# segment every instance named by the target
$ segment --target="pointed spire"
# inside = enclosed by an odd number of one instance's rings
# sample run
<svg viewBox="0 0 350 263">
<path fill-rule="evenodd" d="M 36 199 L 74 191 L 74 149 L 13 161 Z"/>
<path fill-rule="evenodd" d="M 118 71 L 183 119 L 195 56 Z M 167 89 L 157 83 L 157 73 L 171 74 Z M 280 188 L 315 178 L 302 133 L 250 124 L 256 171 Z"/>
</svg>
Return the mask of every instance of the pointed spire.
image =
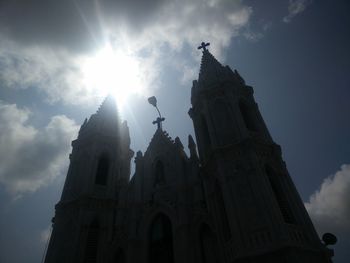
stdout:
<svg viewBox="0 0 350 263">
<path fill-rule="evenodd" d="M 192 105 L 196 104 L 198 98 L 198 94 L 205 90 L 218 88 L 219 87 L 223 87 L 222 83 L 226 83 L 224 87 L 236 88 L 237 87 L 246 87 L 244 79 L 240 76 L 237 70 L 233 71 L 231 69 L 229 66 L 224 66 L 210 53 L 206 47 L 208 43 L 202 42 L 201 46 L 198 47 L 198 49 L 203 49 L 199 74 L 198 79 L 193 81 L 191 92 L 191 101 Z M 231 85 L 226 85 L 228 82 Z"/>
<path fill-rule="evenodd" d="M 101 105 L 97 111 L 95 115 L 95 118 L 99 119 L 101 123 L 99 124 L 105 123 L 105 122 L 109 123 L 109 126 L 116 126 L 120 127 L 120 121 L 119 114 L 115 98 L 111 95 L 108 95 L 104 100 Z"/>
<path fill-rule="evenodd" d="M 137 165 L 138 164 L 143 160 L 143 155 L 141 151 L 138 151 L 136 154 L 136 156 L 134 161 Z"/>
<path fill-rule="evenodd" d="M 112 95 L 108 95 L 104 100 L 97 111 L 97 114 L 103 114 L 109 112 L 107 113 L 117 114 L 118 112 L 118 111 L 115 99 L 114 98 Z"/>
<path fill-rule="evenodd" d="M 192 136 L 190 134 L 188 137 L 188 147 L 190 151 L 190 158 L 193 159 L 198 160 L 198 157 L 196 149 L 196 145 Z"/>
<path fill-rule="evenodd" d="M 180 137 L 176 137 L 175 140 L 175 145 L 182 150 L 184 149 L 184 147 L 180 139 L 178 138 Z"/>
<path fill-rule="evenodd" d="M 221 79 L 226 75 L 225 68 L 208 50 L 204 50 L 203 53 L 198 80 L 199 84 L 201 85 L 205 84 L 206 85 L 217 82 L 217 81 Z"/>
<path fill-rule="evenodd" d="M 119 132 L 121 125 L 118 111 L 116 103 L 114 98 L 109 94 L 104 100 L 100 106 L 95 114 L 92 114 L 89 120 L 85 120 L 80 130 L 79 135 L 84 137 L 90 134 L 94 134 L 97 132 L 105 134 L 109 134 L 113 136 L 117 136 L 120 132 Z M 125 134 L 128 133 L 127 128 L 124 132 Z"/>
<path fill-rule="evenodd" d="M 126 120 L 122 122 L 121 127 L 121 134 L 123 138 L 122 144 L 126 146 L 126 148 L 129 148 L 130 146 L 130 142 L 131 142 L 130 138 L 130 134 L 128 124 L 127 126 L 127 122 Z"/>
</svg>

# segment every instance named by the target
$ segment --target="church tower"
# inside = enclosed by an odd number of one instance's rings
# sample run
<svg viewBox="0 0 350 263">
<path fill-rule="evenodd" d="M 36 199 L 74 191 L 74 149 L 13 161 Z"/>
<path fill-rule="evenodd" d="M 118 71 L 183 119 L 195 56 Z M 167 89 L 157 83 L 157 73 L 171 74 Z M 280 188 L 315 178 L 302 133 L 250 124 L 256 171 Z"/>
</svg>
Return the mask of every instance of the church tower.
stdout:
<svg viewBox="0 0 350 263">
<path fill-rule="evenodd" d="M 121 123 L 118 114 L 114 99 L 110 95 L 104 101 L 96 113 L 91 116 L 89 120 L 85 120 L 79 131 L 78 138 L 72 142 L 72 152 L 70 156 L 70 164 L 61 198 L 55 208 L 56 212 L 53 221 L 53 229 L 45 259 L 45 263 L 80 262 L 106 262 L 108 243 L 112 238 L 115 219 L 118 212 L 117 206 L 120 195 L 120 190 L 128 184 L 130 172 L 130 161 L 133 154 L 129 147 L 130 143 L 129 131 L 126 122 Z"/>
<path fill-rule="evenodd" d="M 219 257 L 218 262 L 330 262 L 329 251 L 320 241 L 301 199 L 288 173 L 286 165 L 281 156 L 281 148 L 272 139 L 257 106 L 253 96 L 253 88 L 248 86 L 236 70 L 232 71 L 228 66 L 221 65 L 207 49 L 206 45 L 202 42 L 203 53 L 198 80 L 193 81 L 191 100 L 192 107 L 188 113 L 193 121 L 198 147 L 201 166 L 201 175 L 204 182 L 204 187 L 208 211 L 212 219 L 213 232 L 216 236 L 219 243 L 217 247 Z"/>
<path fill-rule="evenodd" d="M 162 128 L 162 118 L 156 104 L 156 97 L 151 97 L 148 101 L 158 110 L 159 118 L 152 123 L 157 124 L 157 129 L 145 152 L 138 151 L 135 160 L 135 173 L 130 180 L 130 161 L 134 153 L 130 148 L 129 130 L 126 123 L 120 121 L 113 98 L 107 97 L 96 113 L 82 123 L 77 140 L 73 141 L 69 168 L 61 198 L 56 206 L 52 232 L 45 260 L 46 263 L 134 263 L 138 262 L 159 263 L 163 262 L 172 263 L 296 263 L 330 263 L 333 251 L 321 243 L 302 201 L 293 183 L 282 158 L 281 149 L 272 139 L 262 117 L 253 96 L 253 88 L 247 85 L 238 72 L 220 64 L 206 48 L 208 44 L 202 43 L 203 53 L 198 80 L 193 81 L 191 100 L 192 107 L 189 112 L 193 122 L 199 154 L 194 140 L 190 135 L 188 140 L 189 156 L 179 138 L 172 139 Z"/>
</svg>

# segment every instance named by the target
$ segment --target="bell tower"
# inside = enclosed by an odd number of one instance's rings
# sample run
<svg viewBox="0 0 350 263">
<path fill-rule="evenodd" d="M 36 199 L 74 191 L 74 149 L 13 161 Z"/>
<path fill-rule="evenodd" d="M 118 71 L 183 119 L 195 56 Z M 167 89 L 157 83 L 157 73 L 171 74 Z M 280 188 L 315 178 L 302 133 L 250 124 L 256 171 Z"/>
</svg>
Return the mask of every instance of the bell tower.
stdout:
<svg viewBox="0 0 350 263">
<path fill-rule="evenodd" d="M 330 262 L 330 253 L 320 241 L 298 193 L 287 170 L 286 165 L 282 158 L 281 149 L 272 139 L 261 115 L 258 106 L 253 97 L 253 88 L 247 85 L 244 80 L 236 70 L 232 71 L 228 66 L 222 66 L 207 49 L 208 44 L 203 43 L 198 49 L 203 49 L 203 53 L 198 80 L 193 81 L 191 93 L 191 107 L 189 114 L 193 121 L 198 147 L 201 166 L 201 175 L 203 180 L 208 212 L 214 226 L 222 256 L 219 262 Z"/>
<path fill-rule="evenodd" d="M 120 197 L 120 190 L 129 182 L 130 168 L 130 161 L 133 155 L 130 145 L 129 131 L 126 122 L 121 123 L 118 114 L 114 99 L 109 95 L 104 101 L 96 113 L 91 116 L 88 120 L 86 119 L 80 129 L 78 138 L 72 142 L 72 152 L 70 156 L 70 163 L 61 199 L 55 208 L 56 212 L 53 221 L 53 229 L 45 259 L 45 263 L 62 262 L 106 262 L 106 251 L 109 240 L 111 242 L 115 218 L 118 213 L 117 205 Z"/>
</svg>

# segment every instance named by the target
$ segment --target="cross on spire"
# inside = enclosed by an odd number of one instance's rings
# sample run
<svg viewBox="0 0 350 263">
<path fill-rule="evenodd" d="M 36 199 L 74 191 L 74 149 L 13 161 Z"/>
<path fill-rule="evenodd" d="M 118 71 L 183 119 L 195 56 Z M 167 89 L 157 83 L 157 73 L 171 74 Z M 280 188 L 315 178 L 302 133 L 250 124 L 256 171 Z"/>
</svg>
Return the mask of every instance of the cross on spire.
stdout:
<svg viewBox="0 0 350 263">
<path fill-rule="evenodd" d="M 157 124 L 157 127 L 160 131 L 162 128 L 162 122 L 166 119 L 162 117 L 160 112 L 157 106 L 157 100 L 155 96 L 153 96 L 148 98 L 148 102 L 155 107 L 159 115 L 156 120 L 151 123 L 156 124 Z"/>
<path fill-rule="evenodd" d="M 161 126 L 162 122 L 166 119 L 163 117 L 157 117 L 157 119 L 151 123 L 153 124 L 157 124 L 157 128 L 160 129 L 162 129 L 162 124 Z"/>
<path fill-rule="evenodd" d="M 210 43 L 208 43 L 202 42 L 200 46 L 199 45 L 198 49 L 203 49 L 203 52 L 208 50 L 207 49 L 206 47 L 210 45 Z"/>
</svg>

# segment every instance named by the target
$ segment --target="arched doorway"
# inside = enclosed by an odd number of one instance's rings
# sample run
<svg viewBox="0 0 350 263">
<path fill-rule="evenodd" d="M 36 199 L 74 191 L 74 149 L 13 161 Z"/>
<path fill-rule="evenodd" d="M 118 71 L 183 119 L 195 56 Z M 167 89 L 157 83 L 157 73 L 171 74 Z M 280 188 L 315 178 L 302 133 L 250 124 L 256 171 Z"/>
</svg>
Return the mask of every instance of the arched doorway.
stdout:
<svg viewBox="0 0 350 263">
<path fill-rule="evenodd" d="M 149 263 L 174 263 L 173 252 L 173 239 L 172 226 L 169 218 L 163 214 L 158 214 L 154 219 L 151 225 L 149 232 Z"/>
</svg>

